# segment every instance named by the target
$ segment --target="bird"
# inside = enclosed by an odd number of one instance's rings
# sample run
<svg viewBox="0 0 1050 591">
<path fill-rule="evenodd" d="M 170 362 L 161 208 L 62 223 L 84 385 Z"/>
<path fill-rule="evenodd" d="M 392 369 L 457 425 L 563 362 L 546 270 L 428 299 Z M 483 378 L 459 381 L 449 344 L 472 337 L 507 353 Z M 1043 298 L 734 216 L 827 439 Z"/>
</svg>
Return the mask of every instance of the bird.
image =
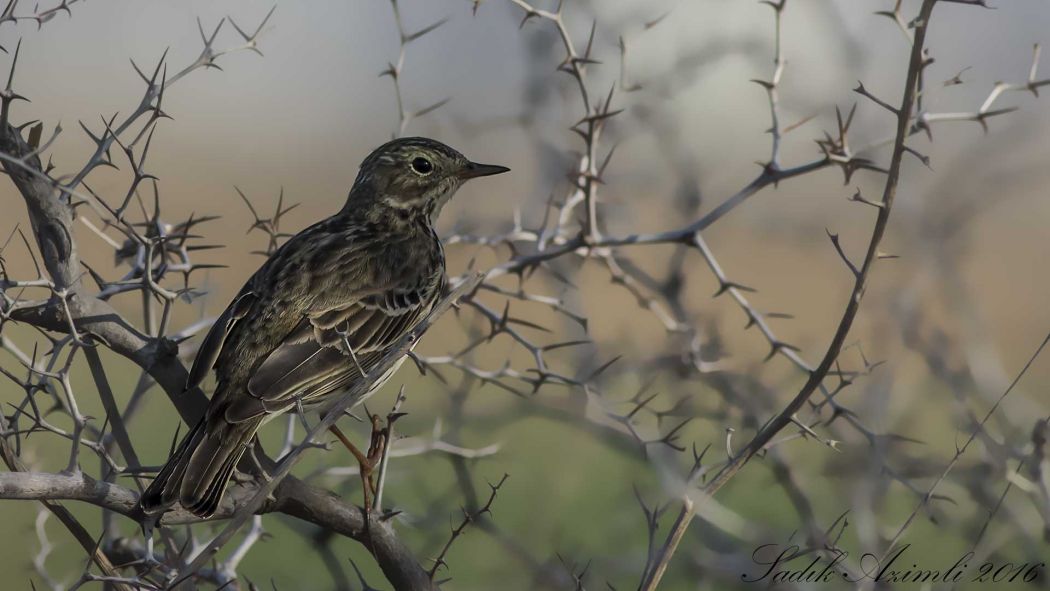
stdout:
<svg viewBox="0 0 1050 591">
<path fill-rule="evenodd" d="M 370 370 L 426 316 L 446 286 L 444 250 L 434 224 L 443 207 L 466 180 L 508 172 L 508 167 L 473 162 L 440 141 L 409 136 L 384 143 L 364 159 L 343 207 L 335 214 L 304 229 L 276 249 L 243 286 L 205 336 L 189 371 L 186 390 L 199 386 L 211 370 L 215 371 L 216 385 L 204 416 L 186 435 L 142 495 L 139 505 L 146 514 L 163 513 L 177 504 L 200 518 L 210 518 L 219 508 L 236 465 L 264 423 L 282 414 L 337 397 L 363 379 L 372 379 Z M 373 458 L 359 452 L 337 428 L 332 430 L 362 464 L 362 474 L 373 469 Z M 396 371 L 397 365 L 378 379 L 368 393 L 352 403 L 360 403 Z M 368 510 L 368 489 L 365 485 L 365 506 Z"/>
</svg>

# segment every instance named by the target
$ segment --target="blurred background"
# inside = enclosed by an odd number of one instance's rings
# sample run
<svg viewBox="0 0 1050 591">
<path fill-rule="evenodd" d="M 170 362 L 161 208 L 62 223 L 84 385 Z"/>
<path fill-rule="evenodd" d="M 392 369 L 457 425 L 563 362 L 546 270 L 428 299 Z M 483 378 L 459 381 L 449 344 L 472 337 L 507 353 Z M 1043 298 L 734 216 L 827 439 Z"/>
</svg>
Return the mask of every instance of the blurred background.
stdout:
<svg viewBox="0 0 1050 591">
<path fill-rule="evenodd" d="M 817 430 L 839 448 L 801 437 L 776 448 L 796 486 L 786 488 L 769 459 L 755 459 L 692 524 L 662 589 L 744 589 L 752 551 L 759 543 L 781 543 L 813 523 L 828 528 L 846 511 L 853 516 L 841 544 L 858 555 L 892 537 L 966 437 L 1050 330 L 1048 309 L 1050 104 L 1029 92 L 1004 94 L 995 105 L 1020 109 L 987 121 L 942 123 L 909 142 L 931 161 L 908 157 L 885 248 L 900 257 L 879 262 L 841 363 L 855 370 L 875 365 L 838 398 L 880 439 L 837 424 Z M 279 196 L 299 206 L 283 217 L 282 231 L 295 232 L 339 209 L 365 155 L 401 130 L 397 94 L 386 69 L 399 58 L 398 25 L 389 1 L 279 3 L 258 48 L 222 57 L 220 69 L 196 71 L 164 95 L 164 109 L 174 120 L 160 122 L 150 149 L 148 171 L 157 176 L 164 218 L 221 215 L 196 230 L 221 250 L 202 252 L 196 260 L 228 266 L 192 275 L 207 296 L 176 310 L 174 329 L 217 315 L 259 264 L 266 241 L 234 187 L 241 189 L 263 216 Z M 674 499 L 674 476 L 688 470 L 690 455 L 604 435 L 594 414 L 585 427 L 562 408 L 583 394 L 555 384 L 524 397 L 441 368 L 445 383 L 406 364 L 369 406 L 385 411 L 402 383 L 409 395 L 399 432 L 425 442 L 433 436 L 486 454 L 468 462 L 435 452 L 392 460 L 387 504 L 405 511 L 398 530 L 422 560 L 437 555 L 474 487 L 483 500 L 489 483 L 510 475 L 494 504 L 491 524 L 468 530 L 447 555 L 449 589 L 567 588 L 586 565 L 587 588 L 633 588 L 646 562 L 647 526 L 635 492 L 651 507 Z M 767 93 L 752 79 L 769 79 L 775 46 L 772 9 L 758 2 L 590 0 L 564 3 L 565 26 L 581 49 L 595 27 L 587 84 L 595 98 L 617 89 L 600 154 L 617 147 L 599 187 L 603 232 L 612 236 L 679 228 L 747 185 L 770 155 Z M 407 112 L 449 101 L 406 125 L 403 134 L 437 138 L 479 161 L 508 165 L 513 173 L 467 185 L 442 214 L 442 235 L 497 235 L 510 230 L 517 215 L 527 229 L 541 225 L 549 199 L 571 193 L 570 176 L 583 145 L 569 127 L 583 116 L 575 80 L 557 69 L 565 53 L 554 27 L 507 1 L 400 0 L 401 24 L 410 33 L 447 18 L 441 26 L 406 46 L 399 84 Z M 628 413 L 632 397 L 647 384 L 669 416 L 637 415 L 639 429 L 657 438 L 688 417 L 677 444 L 710 448 L 714 463 L 725 459 L 727 426 L 741 446 L 756 429 L 744 416 L 769 417 L 796 393 L 805 376 L 780 355 L 767 360 L 770 345 L 726 295 L 699 254 L 669 245 L 619 251 L 658 299 L 670 278 L 682 282 L 674 314 L 694 328 L 717 372 L 701 374 L 680 361 L 682 342 L 600 266 L 573 260 L 560 267 L 572 284 L 540 276 L 530 285 L 588 319 L 587 330 L 542 306 L 515 302 L 515 313 L 556 333 L 522 329 L 541 344 L 590 337 L 584 348 L 556 352 L 552 366 L 581 376 L 618 356 L 602 382 L 603 410 Z M 128 61 L 150 70 L 165 51 L 173 67 L 191 63 L 202 49 L 197 18 L 208 31 L 226 16 L 247 30 L 263 19 L 271 4 L 247 1 L 115 1 L 74 5 L 39 29 L 32 21 L 0 27 L 0 44 L 10 52 L 22 40 L 15 87 L 32 102 L 15 104 L 13 118 L 65 129 L 50 151 L 57 173 L 77 171 L 94 147 L 76 123 L 100 130 L 100 117 L 133 110 L 144 86 Z M 883 175 L 861 171 L 848 182 L 834 166 L 763 190 L 703 233 L 730 279 L 756 291 L 745 294 L 778 334 L 812 364 L 822 357 L 853 283 L 825 233 L 839 233 L 844 250 L 859 262 L 874 218 L 871 208 L 847 200 L 858 190 L 871 199 L 881 194 Z M 782 19 L 783 70 L 779 101 L 783 167 L 820 159 L 815 140 L 835 131 L 835 109 L 857 109 L 849 140 L 857 148 L 893 138 L 894 117 L 852 90 L 859 83 L 890 104 L 899 103 L 909 46 L 900 26 L 874 11 L 893 11 L 893 1 L 789 1 Z M 969 550 L 1020 457 L 1032 453 L 1032 429 L 1048 415 L 1050 359 L 1037 362 L 937 492 L 951 498 L 921 512 L 906 534 L 917 561 L 932 568 Z M 995 11 L 947 3 L 938 6 L 928 40 L 935 61 L 926 71 L 925 110 L 938 113 L 975 112 L 998 81 L 1026 82 L 1035 44 L 1050 42 L 1050 6 L 1034 0 L 996 1 Z M 238 573 L 266 589 L 360 588 L 351 559 L 374 587 L 386 583 L 366 551 L 350 540 L 322 535 L 286 517 L 266 516 L 267 537 L 247 555 Z M 40 555 L 57 586 L 77 580 L 83 553 L 53 520 L 38 534 L 37 506 L 23 501 L 0 502 L 0 566 L 11 588 L 41 588 Z M 1039 482 L 1030 478 L 1008 494 L 982 541 L 984 555 L 1016 563 L 1047 558 Z M 166 397 L 155 387 L 129 429 L 146 464 L 162 464 L 177 423 Z M 360 503 L 357 479 L 338 476 L 353 458 L 337 449 L 312 453 L 295 471 Z M 417 348 L 428 357 L 462 348 L 478 320 L 465 313 L 442 318 Z M 449 245 L 449 274 L 490 267 L 511 256 L 506 246 Z M 504 334 L 471 357 L 478 367 L 528 366 L 530 359 Z M 123 273 L 108 243 L 81 227 L 80 254 L 98 272 L 113 279 Z M 40 470 L 60 471 L 68 460 L 67 443 L 30 436 L 24 455 Z M 29 227 L 22 198 L 3 182 L 0 236 Z M 2 254 L 10 276 L 34 278 L 32 261 L 17 237 Z M 93 191 L 118 198 L 127 189 L 126 171 L 101 170 L 90 177 Z M 129 362 L 112 358 L 111 375 L 119 399 L 133 388 L 139 373 Z M 36 334 L 23 326 L 4 326 L 4 334 L 31 351 Z M 279 450 L 285 422 L 275 420 L 263 438 L 268 450 Z M 134 320 L 141 318 L 137 294 L 112 302 Z M 89 387 L 80 400 L 84 413 L 105 416 Z M 0 388 L 5 407 L 23 395 L 5 383 Z M 70 503 L 86 524 L 98 525 L 97 513 Z M 789 489 L 806 496 L 812 515 L 801 512 Z M 239 43 L 235 31 L 225 28 L 218 47 Z M 671 505 L 656 536 L 661 542 L 677 506 Z M 878 147 L 865 155 L 884 166 L 888 151 Z M 365 425 L 345 422 L 363 441 Z M 914 15 L 918 3 L 905 2 L 901 14 Z"/>
</svg>

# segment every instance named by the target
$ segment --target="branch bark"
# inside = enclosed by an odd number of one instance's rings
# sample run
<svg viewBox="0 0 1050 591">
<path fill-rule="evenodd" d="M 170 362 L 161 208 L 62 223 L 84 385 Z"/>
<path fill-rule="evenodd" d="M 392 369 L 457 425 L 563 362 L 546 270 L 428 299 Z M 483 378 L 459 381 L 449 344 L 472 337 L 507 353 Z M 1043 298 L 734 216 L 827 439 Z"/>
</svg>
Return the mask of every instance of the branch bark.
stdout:
<svg viewBox="0 0 1050 591">
<path fill-rule="evenodd" d="M 398 589 L 430 588 L 429 578 L 411 553 L 400 540 L 389 521 L 374 515 L 367 521 L 361 508 L 347 504 L 330 492 L 308 485 L 293 477 L 287 477 L 278 485 L 273 494 L 255 513 L 262 514 L 277 512 L 294 517 L 355 540 L 366 546 L 373 555 L 389 581 Z M 97 480 L 83 473 L 72 474 L 29 472 L 0 472 L 0 500 L 33 500 L 57 505 L 56 501 L 69 500 L 88 503 L 140 522 L 147 520 L 137 507 L 139 493 L 119 485 Z M 240 507 L 251 500 L 258 489 L 254 486 L 234 485 L 228 493 L 229 499 L 210 521 L 231 519 Z M 201 518 L 181 509 L 175 509 L 164 514 L 160 525 L 173 526 L 202 522 Z M 87 540 L 94 547 L 94 541 L 88 535 Z"/>
</svg>

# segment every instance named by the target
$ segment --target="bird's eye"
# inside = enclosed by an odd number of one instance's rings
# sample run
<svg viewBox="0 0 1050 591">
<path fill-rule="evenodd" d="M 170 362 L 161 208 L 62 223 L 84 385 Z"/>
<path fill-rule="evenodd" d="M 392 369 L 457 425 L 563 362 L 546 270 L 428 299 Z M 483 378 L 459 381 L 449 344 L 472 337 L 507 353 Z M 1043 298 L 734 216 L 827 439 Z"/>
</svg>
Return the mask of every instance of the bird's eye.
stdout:
<svg viewBox="0 0 1050 591">
<path fill-rule="evenodd" d="M 416 157 L 411 163 L 412 169 L 416 172 L 423 175 L 429 174 L 433 169 L 433 165 L 428 159 L 421 157 Z"/>
</svg>

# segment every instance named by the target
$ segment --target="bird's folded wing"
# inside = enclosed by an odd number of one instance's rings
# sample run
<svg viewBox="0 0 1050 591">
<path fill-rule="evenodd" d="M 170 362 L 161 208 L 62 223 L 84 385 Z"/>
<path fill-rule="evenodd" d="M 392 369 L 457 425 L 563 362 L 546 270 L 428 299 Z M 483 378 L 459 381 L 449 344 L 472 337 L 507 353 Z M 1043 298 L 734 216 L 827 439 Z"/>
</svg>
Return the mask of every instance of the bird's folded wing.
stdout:
<svg viewBox="0 0 1050 591">
<path fill-rule="evenodd" d="M 425 290 L 395 290 L 373 295 L 342 305 L 310 313 L 256 369 L 248 383 L 249 397 L 241 397 L 227 408 L 226 419 L 232 422 L 242 421 L 266 413 L 279 412 L 300 401 L 306 401 L 348 387 L 364 375 L 368 377 L 387 351 L 417 324 L 431 308 L 435 287 Z"/>
<path fill-rule="evenodd" d="M 186 389 L 194 388 L 202 382 L 217 360 L 227 338 L 237 321 L 246 315 L 257 300 L 256 296 L 246 286 L 214 323 L 202 343 L 195 358 L 187 379 Z"/>
</svg>

